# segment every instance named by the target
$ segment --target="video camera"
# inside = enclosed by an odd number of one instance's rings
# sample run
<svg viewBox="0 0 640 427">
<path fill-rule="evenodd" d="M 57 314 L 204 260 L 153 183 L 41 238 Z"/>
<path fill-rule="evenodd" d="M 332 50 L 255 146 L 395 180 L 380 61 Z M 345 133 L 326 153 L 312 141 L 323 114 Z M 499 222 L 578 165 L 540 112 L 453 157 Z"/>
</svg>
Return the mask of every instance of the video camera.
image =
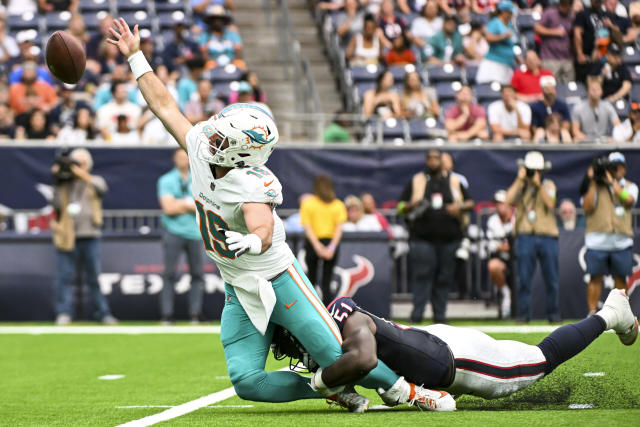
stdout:
<svg viewBox="0 0 640 427">
<path fill-rule="evenodd" d="M 614 173 L 616 168 L 616 164 L 610 161 L 607 156 L 602 156 L 594 159 L 592 163 L 593 173 L 593 178 L 596 183 L 602 185 L 606 185 L 606 172 L 608 171 L 612 174 Z"/>
<path fill-rule="evenodd" d="M 58 151 L 55 156 L 54 160 L 54 164 L 58 165 L 59 169 L 53 176 L 54 180 L 54 184 L 59 184 L 71 181 L 75 179 L 75 176 L 71 170 L 71 165 L 80 165 L 77 161 L 71 158 L 71 150 L 67 148 L 63 148 Z"/>
</svg>

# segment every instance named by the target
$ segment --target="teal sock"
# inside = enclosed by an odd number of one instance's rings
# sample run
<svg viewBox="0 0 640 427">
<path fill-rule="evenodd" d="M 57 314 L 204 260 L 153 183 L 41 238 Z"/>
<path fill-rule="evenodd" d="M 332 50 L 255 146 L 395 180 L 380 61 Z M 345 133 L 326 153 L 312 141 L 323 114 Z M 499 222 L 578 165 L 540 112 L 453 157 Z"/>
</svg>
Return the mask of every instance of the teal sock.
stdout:
<svg viewBox="0 0 640 427">
<path fill-rule="evenodd" d="M 393 386 L 399 377 L 396 373 L 389 368 L 383 361 L 379 360 L 376 368 L 369 372 L 369 374 L 362 379 L 358 384 L 359 385 L 366 388 L 376 390 L 380 388 L 387 390 Z"/>
</svg>

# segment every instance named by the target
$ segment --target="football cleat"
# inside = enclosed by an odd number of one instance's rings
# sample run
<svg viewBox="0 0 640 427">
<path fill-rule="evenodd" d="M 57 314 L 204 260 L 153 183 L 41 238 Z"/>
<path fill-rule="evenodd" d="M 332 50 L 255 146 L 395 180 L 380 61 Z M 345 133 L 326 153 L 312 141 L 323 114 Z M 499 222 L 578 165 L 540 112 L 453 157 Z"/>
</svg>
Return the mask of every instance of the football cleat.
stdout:
<svg viewBox="0 0 640 427">
<path fill-rule="evenodd" d="M 421 409 L 430 411 L 447 412 L 456 410 L 456 402 L 450 394 L 444 391 L 432 390 L 410 383 L 409 382 L 411 390 L 409 397 L 409 405 L 415 405 Z"/>
<path fill-rule="evenodd" d="M 363 413 L 368 409 L 370 401 L 365 397 L 360 395 L 352 388 L 348 388 L 343 391 L 334 395 L 327 397 L 327 403 L 331 404 L 335 403 L 342 407 L 347 409 L 351 412 L 356 413 Z"/>
<path fill-rule="evenodd" d="M 597 314 L 604 319 L 608 329 L 613 329 L 617 334 L 620 340 L 623 344 L 628 346 L 633 344 L 636 340 L 638 336 L 638 320 L 633 314 L 630 306 L 628 297 L 623 289 L 613 289 L 610 292 L 601 310 Z"/>
</svg>

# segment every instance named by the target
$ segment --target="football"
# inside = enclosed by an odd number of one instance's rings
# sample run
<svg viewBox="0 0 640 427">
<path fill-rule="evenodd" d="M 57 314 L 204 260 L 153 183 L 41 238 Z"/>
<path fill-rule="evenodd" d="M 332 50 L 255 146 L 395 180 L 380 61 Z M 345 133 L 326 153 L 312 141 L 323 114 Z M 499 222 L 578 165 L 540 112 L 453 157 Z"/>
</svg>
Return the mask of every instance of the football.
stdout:
<svg viewBox="0 0 640 427">
<path fill-rule="evenodd" d="M 51 73 L 64 83 L 73 84 L 78 82 L 82 76 L 84 72 L 86 64 L 86 57 L 84 49 L 80 42 L 76 38 L 65 31 L 60 30 L 52 34 L 47 43 L 46 48 L 46 62 Z"/>
</svg>

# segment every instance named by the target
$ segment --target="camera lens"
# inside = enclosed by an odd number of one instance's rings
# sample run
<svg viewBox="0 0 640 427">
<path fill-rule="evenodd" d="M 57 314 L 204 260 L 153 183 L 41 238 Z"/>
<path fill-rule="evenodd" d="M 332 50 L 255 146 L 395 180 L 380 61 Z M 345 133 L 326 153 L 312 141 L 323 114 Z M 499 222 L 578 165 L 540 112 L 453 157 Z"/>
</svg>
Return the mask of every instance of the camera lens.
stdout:
<svg viewBox="0 0 640 427">
<path fill-rule="evenodd" d="M 535 170 L 531 169 L 526 169 L 526 173 L 529 178 L 533 177 L 535 173 Z"/>
</svg>

